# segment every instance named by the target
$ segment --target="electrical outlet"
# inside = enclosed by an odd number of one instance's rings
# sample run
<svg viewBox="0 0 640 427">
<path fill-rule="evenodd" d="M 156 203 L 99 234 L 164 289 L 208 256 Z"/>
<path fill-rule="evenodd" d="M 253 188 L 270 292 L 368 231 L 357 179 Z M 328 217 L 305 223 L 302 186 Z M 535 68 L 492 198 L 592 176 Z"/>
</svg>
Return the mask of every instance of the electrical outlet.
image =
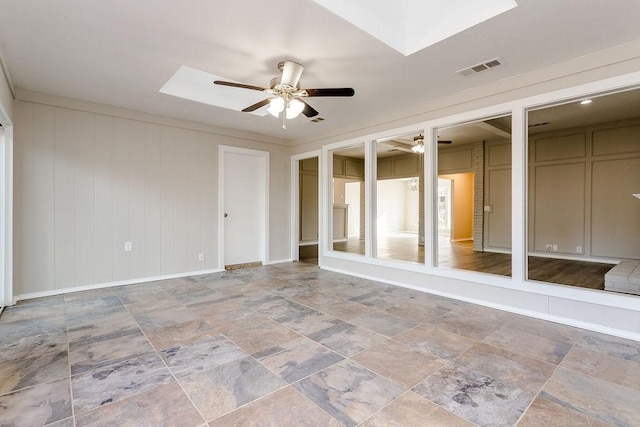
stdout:
<svg viewBox="0 0 640 427">
<path fill-rule="evenodd" d="M 125 242 L 124 246 L 124 250 L 127 252 L 133 251 L 132 250 L 132 242 Z"/>
<path fill-rule="evenodd" d="M 552 251 L 553 247 L 553 245 L 551 244 L 546 244 L 545 246 L 545 250 L 548 251 Z"/>
<path fill-rule="evenodd" d="M 204 255 L 203 253 L 199 253 L 198 258 L 198 259 L 200 262 L 204 261 Z"/>
<path fill-rule="evenodd" d="M 582 248 L 581 246 L 577 246 L 576 248 L 576 252 L 578 253 L 582 253 Z"/>
<path fill-rule="evenodd" d="M 558 251 L 558 246 L 557 244 L 553 244 L 552 246 L 552 250 L 554 251 Z"/>
</svg>

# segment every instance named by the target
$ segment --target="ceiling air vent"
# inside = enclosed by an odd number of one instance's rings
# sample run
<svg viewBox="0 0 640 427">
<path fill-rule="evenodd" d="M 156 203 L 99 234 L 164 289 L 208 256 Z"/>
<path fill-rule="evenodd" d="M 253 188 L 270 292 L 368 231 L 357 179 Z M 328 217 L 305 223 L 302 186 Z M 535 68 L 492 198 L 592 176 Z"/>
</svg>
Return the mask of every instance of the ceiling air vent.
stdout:
<svg viewBox="0 0 640 427">
<path fill-rule="evenodd" d="M 529 124 L 528 127 L 531 128 L 536 127 L 545 126 L 549 124 L 549 122 L 538 122 L 540 123 Z"/>
<path fill-rule="evenodd" d="M 325 120 L 325 119 L 321 117 L 316 117 L 318 118 L 315 118 L 311 120 L 310 121 L 310 122 L 317 123 Z"/>
<path fill-rule="evenodd" d="M 467 76 L 481 72 L 504 64 L 497 57 L 488 61 L 471 66 L 460 70 L 456 71 L 456 74 L 463 76 Z"/>
</svg>

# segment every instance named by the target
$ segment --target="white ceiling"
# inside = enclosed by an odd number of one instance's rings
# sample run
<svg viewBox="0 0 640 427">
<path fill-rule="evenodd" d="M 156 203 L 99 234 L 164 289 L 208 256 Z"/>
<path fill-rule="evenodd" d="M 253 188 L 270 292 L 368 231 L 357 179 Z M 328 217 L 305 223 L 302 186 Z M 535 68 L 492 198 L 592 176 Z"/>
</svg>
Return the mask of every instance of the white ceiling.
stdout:
<svg viewBox="0 0 640 427">
<path fill-rule="evenodd" d="M 516 0 L 519 6 L 410 56 L 405 56 L 310 0 L 235 1 L 176 0 L 0 0 L 0 41 L 14 85 L 24 89 L 75 98 L 214 125 L 250 131 L 287 139 L 303 138 L 332 129 L 351 128 L 394 111 L 452 93 L 640 38 L 640 0 Z M 308 101 L 326 121 L 311 123 L 303 116 L 289 122 L 287 131 L 283 132 L 277 119 L 207 105 L 163 94 L 158 91 L 180 67 L 184 66 L 252 85 L 268 86 L 270 79 L 278 74 L 276 64 L 285 58 L 303 63 L 302 87 L 353 87 L 356 93 L 353 98 L 312 98 Z M 455 71 L 496 57 L 505 62 L 503 66 L 469 77 L 456 76 Z"/>
</svg>

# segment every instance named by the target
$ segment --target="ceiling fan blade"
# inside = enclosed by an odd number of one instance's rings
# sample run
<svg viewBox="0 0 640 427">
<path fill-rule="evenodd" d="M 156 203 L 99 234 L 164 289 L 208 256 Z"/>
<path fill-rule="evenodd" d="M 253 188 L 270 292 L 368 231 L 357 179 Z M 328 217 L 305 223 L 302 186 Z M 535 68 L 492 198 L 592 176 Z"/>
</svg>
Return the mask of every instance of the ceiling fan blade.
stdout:
<svg viewBox="0 0 640 427">
<path fill-rule="evenodd" d="M 443 144 L 448 145 L 453 143 L 454 142 L 450 140 L 446 140 L 440 141 L 439 139 L 438 144 Z"/>
<path fill-rule="evenodd" d="M 325 88 L 323 89 L 305 89 L 308 97 L 349 97 L 354 96 L 355 92 L 353 88 Z"/>
<path fill-rule="evenodd" d="M 234 87 L 247 89 L 259 91 L 265 91 L 268 89 L 260 87 L 238 83 L 229 82 L 217 80 L 212 83 L 219 85 Z"/>
<path fill-rule="evenodd" d="M 307 117 L 314 117 L 318 115 L 320 113 L 308 104 L 302 100 L 298 99 L 306 105 L 302 111 L 302 115 L 303 114 Z"/>
<path fill-rule="evenodd" d="M 292 61 L 284 61 L 282 71 L 281 84 L 290 86 L 296 88 L 297 86 L 304 68 L 302 65 Z"/>
<path fill-rule="evenodd" d="M 251 112 L 256 110 L 268 104 L 270 100 L 271 99 L 267 98 L 248 107 L 247 107 L 241 111 L 244 112 Z"/>
<path fill-rule="evenodd" d="M 392 150 L 396 150 L 405 152 L 413 154 L 416 154 L 409 147 L 405 146 L 405 144 L 401 142 L 399 144 L 397 141 L 391 140 L 393 141 L 378 141 L 378 143 L 386 146 L 392 149 Z"/>
</svg>

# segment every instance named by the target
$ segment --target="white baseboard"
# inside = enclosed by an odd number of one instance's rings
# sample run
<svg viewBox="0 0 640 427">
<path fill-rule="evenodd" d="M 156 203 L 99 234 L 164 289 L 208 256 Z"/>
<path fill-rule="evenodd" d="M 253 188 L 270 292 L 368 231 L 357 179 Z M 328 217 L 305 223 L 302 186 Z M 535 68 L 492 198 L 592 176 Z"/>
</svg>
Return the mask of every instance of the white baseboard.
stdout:
<svg viewBox="0 0 640 427">
<path fill-rule="evenodd" d="M 620 259 L 597 258 L 590 257 L 578 255 L 563 254 L 556 252 L 529 252 L 528 255 L 533 257 L 548 258 L 568 260 L 589 262 L 611 264 L 616 264 L 620 262 Z"/>
<path fill-rule="evenodd" d="M 630 331 L 608 327 L 600 324 L 586 322 L 575 319 L 553 315 L 548 313 L 524 309 L 506 304 L 496 303 L 458 294 L 444 292 L 432 289 L 428 289 L 397 281 L 385 279 L 364 274 L 358 274 L 344 269 L 322 266 L 319 268 L 329 271 L 340 273 L 365 279 L 409 289 L 429 294 L 436 295 L 466 302 L 526 316 L 549 321 L 615 336 L 636 341 L 640 341 L 640 334 Z"/>
<path fill-rule="evenodd" d="M 494 248 L 484 248 L 483 251 L 486 252 L 493 253 L 510 254 L 512 253 L 510 249 Z"/>
<path fill-rule="evenodd" d="M 194 276 L 215 273 L 224 271 L 224 269 L 212 269 L 210 270 L 204 270 L 158 276 L 149 277 L 111 282 L 96 284 L 65 288 L 52 290 L 18 295 L 14 297 L 13 305 L 18 301 L 44 297 L 84 291 L 93 290 L 126 285 L 144 283 L 162 280 Z"/>
<path fill-rule="evenodd" d="M 288 259 L 272 260 L 269 261 L 264 264 L 265 265 L 270 265 L 283 263 L 292 262 L 292 261 L 289 257 Z"/>
</svg>

